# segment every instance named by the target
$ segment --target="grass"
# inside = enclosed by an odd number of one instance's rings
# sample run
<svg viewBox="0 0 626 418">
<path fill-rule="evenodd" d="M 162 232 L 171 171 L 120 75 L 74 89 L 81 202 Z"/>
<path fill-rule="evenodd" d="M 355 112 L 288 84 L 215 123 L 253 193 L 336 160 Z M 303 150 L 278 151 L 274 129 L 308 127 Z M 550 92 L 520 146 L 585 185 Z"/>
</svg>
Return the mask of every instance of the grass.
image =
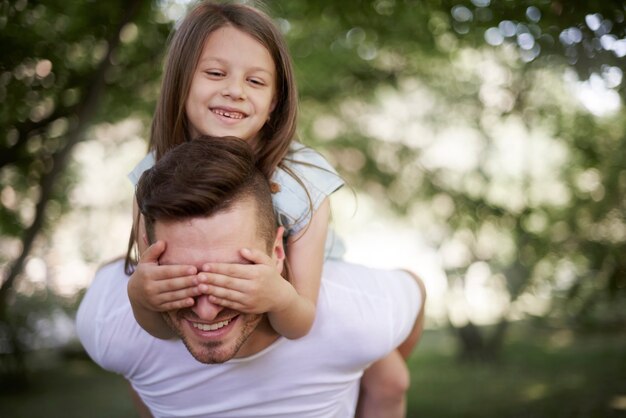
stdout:
<svg viewBox="0 0 626 418">
<path fill-rule="evenodd" d="M 128 392 L 128 386 L 125 380 L 120 376 L 104 371 L 85 356 L 81 356 L 61 361 L 55 356 L 46 356 L 46 363 L 54 365 L 45 367 L 39 367 L 29 375 L 29 388 L 27 392 L 11 392 L 0 393 L 0 417 L 7 418 L 34 418 L 38 417 L 57 418 L 113 418 L 132 418 L 137 417 Z M 37 359 L 36 363 L 41 363 L 41 359 Z"/>
<path fill-rule="evenodd" d="M 452 352 L 455 340 L 439 331 L 432 333 L 426 332 L 419 348 L 410 361 L 412 381 L 409 397 L 409 417 L 499 417 L 544 417 L 549 418 L 626 417 L 626 335 L 587 334 L 577 336 L 567 330 L 557 330 L 553 331 L 534 329 L 516 333 L 505 346 L 501 359 L 493 364 L 470 364 L 457 362 Z"/>
<path fill-rule="evenodd" d="M 510 417 L 567 418 L 626 417 L 626 335 L 606 334 L 575 335 L 568 330 L 516 329 L 506 345 L 500 361 L 489 365 L 460 363 L 455 360 L 455 340 L 445 331 L 426 331 L 418 349 L 411 359 L 412 384 L 409 395 L 409 418 L 420 417 Z M 127 390 L 127 384 L 121 377 L 102 371 L 82 355 L 62 360 L 50 356 L 33 360 L 37 370 L 30 376 L 31 385 L 28 393 L 0 393 L 0 417 L 11 418 L 34 417 L 63 418 L 84 417 L 136 417 Z"/>
</svg>

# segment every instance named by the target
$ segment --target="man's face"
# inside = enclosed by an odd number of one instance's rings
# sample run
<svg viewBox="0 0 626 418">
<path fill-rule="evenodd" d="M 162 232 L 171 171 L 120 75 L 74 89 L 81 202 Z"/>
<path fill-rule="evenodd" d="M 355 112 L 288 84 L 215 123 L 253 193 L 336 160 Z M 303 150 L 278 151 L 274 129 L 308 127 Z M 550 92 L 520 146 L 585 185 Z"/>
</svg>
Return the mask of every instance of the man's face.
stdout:
<svg viewBox="0 0 626 418">
<path fill-rule="evenodd" d="M 166 242 L 166 249 L 160 259 L 160 264 L 165 265 L 179 264 L 193 265 L 200 269 L 203 264 L 208 262 L 231 263 L 249 263 L 239 255 L 242 248 L 257 249 L 267 253 L 267 243 L 257 234 L 256 209 L 255 205 L 251 200 L 245 199 L 226 211 L 207 218 L 196 218 L 189 220 L 169 222 L 155 222 L 155 238 Z M 234 357 L 244 357 L 252 354 L 263 348 L 272 332 L 266 317 L 258 314 L 246 314 L 213 304 L 205 295 L 197 297 L 195 305 L 190 308 L 169 311 L 164 314 L 165 321 L 177 333 L 196 360 L 203 363 L 222 363 Z M 270 256 L 279 265 L 283 256 L 281 236 L 277 236 Z"/>
</svg>

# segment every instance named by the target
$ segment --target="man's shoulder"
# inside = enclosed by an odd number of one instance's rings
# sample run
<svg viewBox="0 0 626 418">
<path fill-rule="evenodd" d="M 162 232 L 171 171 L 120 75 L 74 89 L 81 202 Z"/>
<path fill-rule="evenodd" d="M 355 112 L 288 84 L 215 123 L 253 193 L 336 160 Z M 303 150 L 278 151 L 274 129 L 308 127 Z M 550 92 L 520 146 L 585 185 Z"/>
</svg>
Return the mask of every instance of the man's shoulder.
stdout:
<svg viewBox="0 0 626 418">
<path fill-rule="evenodd" d="M 117 293 L 121 290 L 126 293 L 126 285 L 128 280 L 128 276 L 125 271 L 125 264 L 123 258 L 118 258 L 104 264 L 99 267 L 90 286 L 90 290 L 95 289 L 103 290 L 106 289 L 111 292 Z"/>
<path fill-rule="evenodd" d="M 127 373 L 132 365 L 139 357 L 136 353 L 142 348 L 137 345 L 142 333 L 141 329 L 134 319 L 127 293 L 127 287 L 128 277 L 124 270 L 124 261 L 120 259 L 101 266 L 97 271 L 93 280 L 81 302 L 76 317 L 76 329 L 78 337 L 87 352 L 93 360 L 105 369 L 119 373 Z"/>
<path fill-rule="evenodd" d="M 77 314 L 77 325 L 79 329 L 86 322 L 91 323 L 95 320 L 102 322 L 107 318 L 116 315 L 121 311 L 130 310 L 130 305 L 127 294 L 127 285 L 128 277 L 124 270 L 124 260 L 118 259 L 101 266 L 96 272 L 94 277 L 81 302 Z"/>
<path fill-rule="evenodd" d="M 380 269 L 339 261 L 327 261 L 324 265 L 318 305 L 317 317 L 324 321 L 332 322 L 333 331 L 339 333 L 338 337 L 355 344 L 365 354 L 380 354 L 392 349 L 402 342 L 415 321 L 422 301 L 417 284 L 408 273 L 400 270 Z"/>
</svg>

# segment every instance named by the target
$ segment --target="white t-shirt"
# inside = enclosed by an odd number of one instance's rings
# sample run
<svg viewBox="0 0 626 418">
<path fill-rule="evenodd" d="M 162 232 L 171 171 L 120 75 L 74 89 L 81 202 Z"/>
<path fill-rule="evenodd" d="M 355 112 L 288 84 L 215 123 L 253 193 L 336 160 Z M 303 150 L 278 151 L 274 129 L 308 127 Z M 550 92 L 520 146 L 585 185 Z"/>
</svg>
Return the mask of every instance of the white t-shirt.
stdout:
<svg viewBox="0 0 626 418">
<path fill-rule="evenodd" d="M 354 416 L 360 378 L 364 369 L 373 362 L 383 357 L 405 340 L 413 326 L 423 300 L 415 281 L 406 272 L 373 269 L 337 261 L 330 261 L 325 264 L 314 325 L 308 336 L 293 341 L 282 337 L 260 352 L 248 357 L 212 365 L 203 364 L 195 360 L 179 340 L 159 340 L 146 333 L 135 321 L 127 295 L 127 277 L 123 271 L 123 261 L 117 261 L 100 269 L 81 303 L 77 316 L 77 330 L 79 338 L 92 359 L 105 369 L 124 375 L 156 417 L 203 417 L 236 418 L 253 417 L 344 418 Z"/>
</svg>

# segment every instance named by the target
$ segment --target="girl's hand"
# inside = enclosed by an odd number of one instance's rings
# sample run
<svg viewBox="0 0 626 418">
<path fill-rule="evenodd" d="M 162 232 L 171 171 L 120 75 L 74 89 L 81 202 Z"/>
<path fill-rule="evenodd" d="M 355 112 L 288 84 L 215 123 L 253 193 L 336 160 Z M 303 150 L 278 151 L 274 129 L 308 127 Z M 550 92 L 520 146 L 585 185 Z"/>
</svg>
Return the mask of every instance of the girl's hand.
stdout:
<svg viewBox="0 0 626 418">
<path fill-rule="evenodd" d="M 129 279 L 128 288 L 129 299 L 134 306 L 139 306 L 147 310 L 159 312 L 190 307 L 195 303 L 193 297 L 200 294 L 196 267 L 188 265 L 159 265 L 158 261 L 166 246 L 164 241 L 157 241 L 143 253 L 135 270 Z"/>
<path fill-rule="evenodd" d="M 198 275 L 201 282 L 198 286 L 203 294 L 208 294 L 210 302 L 244 313 L 251 313 L 255 314 L 280 311 L 288 307 L 298 295 L 292 285 L 280 275 L 271 258 L 260 250 L 241 249 L 240 253 L 242 257 L 251 262 L 251 264 L 223 263 L 208 263 L 202 266 L 202 271 Z"/>
</svg>

